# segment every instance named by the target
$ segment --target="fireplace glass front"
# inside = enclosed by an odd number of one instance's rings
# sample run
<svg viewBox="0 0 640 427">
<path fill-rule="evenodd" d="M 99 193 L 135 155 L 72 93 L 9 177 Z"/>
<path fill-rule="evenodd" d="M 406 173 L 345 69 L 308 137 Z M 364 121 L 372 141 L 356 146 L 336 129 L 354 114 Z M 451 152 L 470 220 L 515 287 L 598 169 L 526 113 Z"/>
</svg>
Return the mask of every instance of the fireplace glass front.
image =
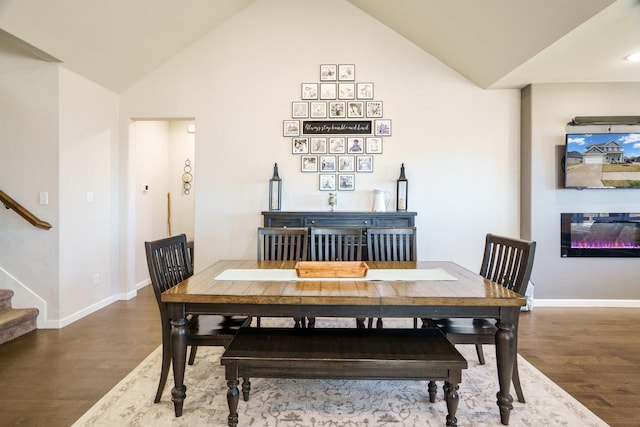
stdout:
<svg viewBox="0 0 640 427">
<path fill-rule="evenodd" d="M 561 213 L 561 257 L 640 257 L 640 213 Z"/>
</svg>

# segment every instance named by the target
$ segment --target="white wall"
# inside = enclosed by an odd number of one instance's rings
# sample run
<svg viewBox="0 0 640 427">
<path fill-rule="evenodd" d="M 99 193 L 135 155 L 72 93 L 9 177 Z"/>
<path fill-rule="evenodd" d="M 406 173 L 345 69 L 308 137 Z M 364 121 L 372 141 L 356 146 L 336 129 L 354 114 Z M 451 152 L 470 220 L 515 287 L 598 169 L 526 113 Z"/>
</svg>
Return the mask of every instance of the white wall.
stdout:
<svg viewBox="0 0 640 427">
<path fill-rule="evenodd" d="M 137 121 L 132 124 L 133 149 L 135 156 L 133 161 L 135 173 L 135 184 L 131 191 L 135 193 L 136 205 L 136 242 L 135 251 L 136 269 L 135 274 L 136 286 L 148 278 L 144 245 L 146 241 L 168 236 L 167 215 L 167 195 L 169 183 L 169 178 L 167 173 L 169 160 L 169 146 L 168 123 L 164 121 Z M 150 189 L 143 191 L 145 185 Z"/>
<path fill-rule="evenodd" d="M 188 126 L 196 124 L 190 120 L 173 120 L 169 122 L 169 170 L 167 171 L 169 178 L 169 190 L 171 194 L 171 234 L 173 235 L 185 233 L 188 239 L 193 239 L 194 235 L 195 183 L 196 170 L 195 153 L 195 134 L 187 132 Z M 187 159 L 190 161 L 192 180 L 190 194 L 185 194 L 182 178 L 184 173 L 185 163 Z"/>
<path fill-rule="evenodd" d="M 63 325 L 86 315 L 88 306 L 103 306 L 113 301 L 118 292 L 117 279 L 118 266 L 117 261 L 117 194 L 114 190 L 117 186 L 117 156 L 118 96 L 81 76 L 62 68 L 60 74 L 59 192 L 60 198 L 60 320 Z"/>
<path fill-rule="evenodd" d="M 39 327 L 45 318 L 58 318 L 59 237 L 58 164 L 58 86 L 59 66 L 34 59 L 0 42 L 0 188 L 41 220 L 49 222 L 53 227 L 49 231 L 35 228 L 11 210 L 0 208 L 0 288 L 14 290 L 13 307 L 38 307 L 41 313 L 38 319 Z M 39 205 L 39 192 L 49 192 L 49 205 Z"/>
<path fill-rule="evenodd" d="M 519 90 L 484 91 L 350 4 L 339 0 L 324 1 L 262 0 L 255 3 L 122 94 L 121 124 L 132 118 L 195 117 L 197 124 L 195 150 L 198 166 L 195 176 L 196 221 L 195 225 L 196 271 L 221 258 L 254 258 L 256 228 L 262 224 L 261 211 L 267 209 L 267 189 L 274 162 L 278 162 L 284 183 L 283 210 L 328 210 L 327 193 L 318 191 L 317 174 L 301 174 L 299 157 L 291 155 L 291 139 L 282 137 L 282 120 L 290 118 L 292 101 L 299 100 L 301 82 L 318 81 L 320 63 L 356 64 L 356 80 L 374 82 L 375 98 L 383 100 L 385 117 L 393 120 L 393 136 L 385 140 L 384 154 L 376 156 L 373 175 L 358 174 L 355 192 L 340 192 L 337 210 L 371 210 L 373 188 L 394 191 L 401 161 L 405 163 L 410 190 L 409 210 L 418 211 L 419 259 L 453 259 L 473 269 L 478 270 L 485 232 L 519 234 Z"/>
<path fill-rule="evenodd" d="M 560 212 L 637 212 L 640 200 L 640 191 L 631 189 L 601 190 L 577 190 L 560 188 L 561 178 L 559 147 L 564 146 L 566 124 L 575 116 L 618 116 L 640 115 L 640 83 L 624 84 L 554 84 L 534 85 L 523 91 L 523 127 L 529 130 L 523 136 L 527 166 L 524 170 L 530 170 L 530 175 L 524 178 L 530 183 L 530 198 L 525 216 L 529 216 L 531 238 L 537 241 L 536 259 L 532 277 L 535 287 L 536 300 L 545 299 L 547 305 L 558 304 L 557 300 L 584 299 L 589 301 L 577 304 L 598 305 L 624 305 L 623 299 L 640 301 L 640 285 L 639 260 L 635 258 L 560 258 Z"/>
<path fill-rule="evenodd" d="M 9 46 L 1 45 L 0 53 L 0 182 L 4 191 L 41 219 L 50 223 L 53 227 L 47 231 L 33 227 L 12 211 L 2 212 L 0 216 L 0 287 L 14 289 L 13 307 L 39 307 L 38 328 L 60 327 L 117 299 L 118 245 L 117 193 L 118 165 L 113 159 L 118 157 L 118 96 L 100 86 L 62 68 L 59 64 L 40 61 Z M 39 204 L 39 192 L 48 192 L 48 205 Z M 94 203 L 87 203 L 87 192 L 93 192 Z M 94 286 L 94 274 L 99 274 L 99 284 Z"/>
</svg>

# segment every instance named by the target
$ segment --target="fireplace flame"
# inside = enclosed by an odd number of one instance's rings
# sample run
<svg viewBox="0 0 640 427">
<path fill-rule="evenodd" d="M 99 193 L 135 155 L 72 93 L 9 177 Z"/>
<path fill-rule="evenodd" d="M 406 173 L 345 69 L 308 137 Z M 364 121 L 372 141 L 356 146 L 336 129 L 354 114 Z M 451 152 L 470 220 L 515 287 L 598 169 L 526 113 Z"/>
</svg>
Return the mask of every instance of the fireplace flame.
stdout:
<svg viewBox="0 0 640 427">
<path fill-rule="evenodd" d="M 631 241 L 603 241 L 583 240 L 578 241 L 571 241 L 571 248 L 602 249 L 640 249 L 640 245 L 635 242 Z"/>
</svg>

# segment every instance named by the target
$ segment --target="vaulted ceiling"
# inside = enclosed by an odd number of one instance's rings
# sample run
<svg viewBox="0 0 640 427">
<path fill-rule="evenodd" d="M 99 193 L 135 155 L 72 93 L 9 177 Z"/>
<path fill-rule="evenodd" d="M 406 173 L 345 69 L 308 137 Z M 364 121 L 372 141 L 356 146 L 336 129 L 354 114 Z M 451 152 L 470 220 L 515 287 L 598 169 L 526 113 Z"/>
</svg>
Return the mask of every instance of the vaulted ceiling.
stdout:
<svg viewBox="0 0 640 427">
<path fill-rule="evenodd" d="M 640 0 L 346 0 L 418 46 L 482 88 L 520 88 L 532 83 L 563 82 L 640 82 L 640 64 L 623 61 L 624 56 L 640 51 Z M 173 56 L 257 0 L 0 0 L 0 51 L 33 55 L 45 60 L 64 62 L 66 67 L 116 92 L 120 93 Z"/>
</svg>

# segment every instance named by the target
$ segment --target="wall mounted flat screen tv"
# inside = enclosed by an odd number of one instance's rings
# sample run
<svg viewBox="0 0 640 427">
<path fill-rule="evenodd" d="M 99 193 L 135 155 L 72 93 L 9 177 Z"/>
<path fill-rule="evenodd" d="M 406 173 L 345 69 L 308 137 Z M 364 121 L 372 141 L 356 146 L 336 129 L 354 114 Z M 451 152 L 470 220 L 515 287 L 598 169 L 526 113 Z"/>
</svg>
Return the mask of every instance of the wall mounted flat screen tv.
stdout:
<svg viewBox="0 0 640 427">
<path fill-rule="evenodd" d="M 574 133 L 566 134 L 566 138 L 564 162 L 564 188 L 640 188 L 640 132 L 637 133 Z"/>
</svg>

